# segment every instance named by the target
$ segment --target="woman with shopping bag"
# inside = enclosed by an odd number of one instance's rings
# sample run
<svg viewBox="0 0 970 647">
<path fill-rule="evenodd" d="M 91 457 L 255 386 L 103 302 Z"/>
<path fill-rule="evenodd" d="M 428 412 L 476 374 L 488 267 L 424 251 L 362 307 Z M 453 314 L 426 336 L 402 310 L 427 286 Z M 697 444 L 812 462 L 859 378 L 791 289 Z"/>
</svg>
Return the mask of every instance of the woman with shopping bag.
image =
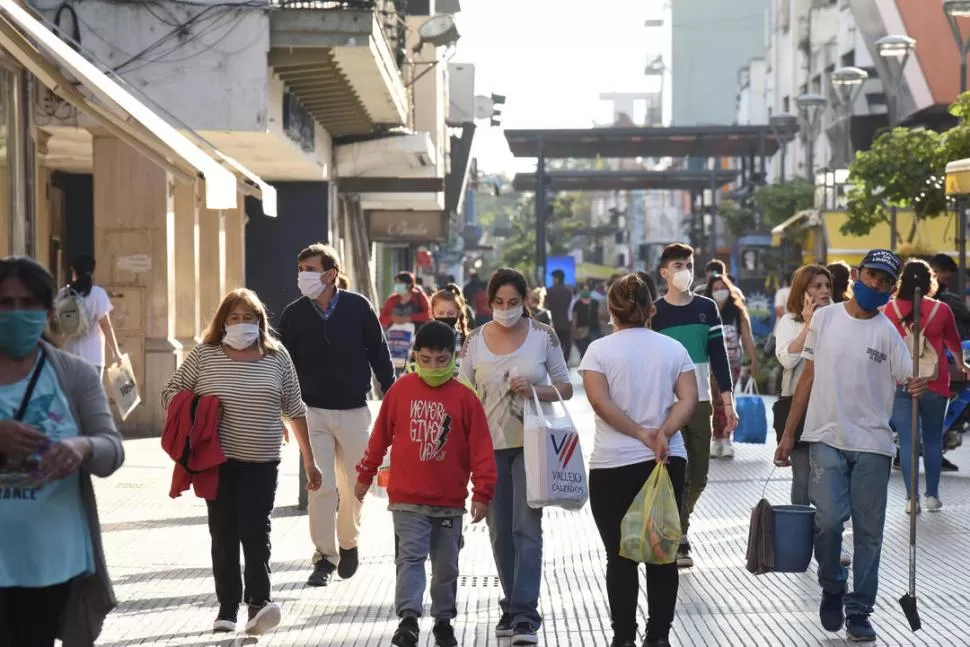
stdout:
<svg viewBox="0 0 970 647">
<path fill-rule="evenodd" d="M 86 360 L 60 350 L 44 341 L 45 330 L 55 310 L 55 283 L 49 272 L 31 258 L 0 258 L 0 485 L 19 494 L 4 499 L 0 516 L 0 645 L 53 647 L 59 637 L 64 647 L 93 647 L 106 616 L 116 604 L 104 556 L 92 476 L 108 477 L 121 467 L 125 453 L 97 370 Z"/>
<path fill-rule="evenodd" d="M 621 555 L 621 523 L 635 499 L 655 470 L 666 469 L 679 511 L 684 483 L 687 455 L 680 429 L 689 421 L 698 399 L 694 364 L 683 344 L 646 328 L 655 311 L 647 285 L 632 273 L 616 281 L 608 292 L 608 306 L 615 333 L 591 343 L 580 366 L 587 397 L 595 413 L 596 433 L 590 463 L 590 505 L 607 554 L 606 584 L 614 635 L 611 647 L 635 647 L 637 635 L 637 610 L 639 586 L 638 563 Z M 657 564 L 647 558 L 648 615 L 645 646 L 666 647 L 674 617 L 679 578 L 677 565 L 671 553 L 669 563 Z M 674 513 L 672 522 L 677 525 L 675 538 L 679 543 L 679 517 Z"/>
<path fill-rule="evenodd" d="M 502 616 L 496 628 L 496 636 L 512 637 L 512 646 L 537 645 L 541 617 L 538 611 L 542 556 L 542 510 L 528 507 L 527 496 L 523 417 L 526 400 L 532 400 L 533 385 L 539 401 L 550 402 L 572 398 L 572 387 L 559 340 L 551 327 L 532 320 L 526 307 L 528 291 L 525 277 L 515 269 L 503 268 L 496 271 L 489 282 L 487 292 L 493 320 L 469 333 L 462 352 L 460 377 L 473 385 L 484 407 L 492 436 L 498 474 L 495 492 L 487 517 L 494 557 L 503 592 L 501 603 Z"/>
</svg>

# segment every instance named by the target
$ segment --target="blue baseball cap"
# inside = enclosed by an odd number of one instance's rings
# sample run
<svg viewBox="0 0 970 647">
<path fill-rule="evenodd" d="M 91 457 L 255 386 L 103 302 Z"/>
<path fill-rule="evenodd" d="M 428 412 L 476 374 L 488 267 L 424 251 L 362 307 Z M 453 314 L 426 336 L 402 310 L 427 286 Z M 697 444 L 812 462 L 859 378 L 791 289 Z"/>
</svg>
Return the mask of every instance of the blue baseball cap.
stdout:
<svg viewBox="0 0 970 647">
<path fill-rule="evenodd" d="M 901 264 L 899 257 L 889 250 L 885 249 L 875 249 L 868 252 L 859 267 L 883 271 L 890 275 L 893 281 L 898 280 Z"/>
</svg>

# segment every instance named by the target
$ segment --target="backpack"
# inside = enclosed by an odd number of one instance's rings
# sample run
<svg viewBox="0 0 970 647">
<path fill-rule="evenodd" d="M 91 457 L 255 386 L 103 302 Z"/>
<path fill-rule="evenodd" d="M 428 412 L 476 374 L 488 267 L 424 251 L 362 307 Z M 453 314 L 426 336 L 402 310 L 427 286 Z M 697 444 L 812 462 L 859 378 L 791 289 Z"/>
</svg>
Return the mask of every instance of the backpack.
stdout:
<svg viewBox="0 0 970 647">
<path fill-rule="evenodd" d="M 919 377 L 926 378 L 931 381 L 936 379 L 939 374 L 939 357 L 937 352 L 929 342 L 925 334 L 921 334 L 919 340 L 919 348 L 916 349 L 912 324 L 907 325 L 903 323 L 903 319 L 896 300 L 892 300 L 892 304 L 896 317 L 902 328 L 906 331 L 904 336 L 905 342 L 914 360 L 918 359 Z M 940 302 L 936 301 L 933 308 L 921 326 L 921 333 L 927 329 L 940 306 Z"/>
<path fill-rule="evenodd" d="M 68 286 L 58 294 L 54 304 L 54 316 L 52 322 L 52 328 L 55 333 L 67 339 L 79 339 L 84 337 L 91 331 L 92 323 L 85 306 L 83 296 Z"/>
</svg>

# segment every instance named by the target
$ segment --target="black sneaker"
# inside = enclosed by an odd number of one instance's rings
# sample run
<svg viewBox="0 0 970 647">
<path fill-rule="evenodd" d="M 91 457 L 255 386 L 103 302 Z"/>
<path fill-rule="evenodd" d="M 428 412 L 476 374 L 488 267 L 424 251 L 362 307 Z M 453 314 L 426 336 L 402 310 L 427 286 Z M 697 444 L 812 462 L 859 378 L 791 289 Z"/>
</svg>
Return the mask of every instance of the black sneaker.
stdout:
<svg viewBox="0 0 970 647">
<path fill-rule="evenodd" d="M 834 593 L 828 593 L 823 591 L 819 612 L 820 622 L 825 630 L 831 632 L 837 632 L 841 630 L 845 621 L 844 608 L 844 592 Z"/>
<path fill-rule="evenodd" d="M 216 619 L 213 624 L 213 631 L 219 633 L 235 632 L 237 627 L 238 605 L 220 605 L 220 609 Z"/>
<path fill-rule="evenodd" d="M 326 587 L 330 582 L 336 569 L 334 565 L 325 558 L 321 558 L 314 566 L 314 570 L 308 578 L 307 585 L 315 587 Z"/>
<path fill-rule="evenodd" d="M 508 613 L 503 613 L 495 628 L 495 633 L 497 637 L 509 637 L 513 635 L 514 631 L 512 623 L 512 616 Z"/>
<path fill-rule="evenodd" d="M 455 634 L 454 630 L 449 620 L 439 620 L 434 626 L 432 631 L 435 638 L 435 647 L 458 647 L 458 643 Z"/>
<path fill-rule="evenodd" d="M 419 629 L 417 619 L 409 616 L 402 619 L 391 640 L 391 644 L 398 647 L 417 647 L 419 636 Z"/>
<path fill-rule="evenodd" d="M 250 604 L 248 610 L 248 621 L 245 628 L 245 633 L 249 635 L 259 635 L 277 627 L 280 623 L 282 618 L 281 608 L 278 604 L 270 602 L 266 602 L 258 604 Z"/>
<path fill-rule="evenodd" d="M 647 641 L 644 643 L 644 647 L 670 647 L 670 642 L 666 639 L 659 639 L 655 641 Z"/>
<path fill-rule="evenodd" d="M 959 467 L 944 457 L 942 460 L 942 471 L 953 472 L 959 471 Z"/>
<path fill-rule="evenodd" d="M 356 547 L 348 550 L 340 549 L 339 554 L 339 563 L 337 569 L 338 575 L 343 579 L 349 579 L 357 572 L 359 564 L 358 551 Z"/>
<path fill-rule="evenodd" d="M 534 645 L 538 644 L 538 636 L 537 634 L 538 628 L 527 622 L 519 622 L 515 627 L 512 637 L 512 646 L 519 646 Z"/>
<path fill-rule="evenodd" d="M 682 542 L 679 546 L 676 558 L 676 563 L 679 568 L 690 568 L 694 566 L 694 561 L 691 555 L 691 548 L 689 542 Z"/>
<path fill-rule="evenodd" d="M 633 639 L 624 639 L 614 638 L 609 647 L 636 647 L 636 641 Z"/>
</svg>

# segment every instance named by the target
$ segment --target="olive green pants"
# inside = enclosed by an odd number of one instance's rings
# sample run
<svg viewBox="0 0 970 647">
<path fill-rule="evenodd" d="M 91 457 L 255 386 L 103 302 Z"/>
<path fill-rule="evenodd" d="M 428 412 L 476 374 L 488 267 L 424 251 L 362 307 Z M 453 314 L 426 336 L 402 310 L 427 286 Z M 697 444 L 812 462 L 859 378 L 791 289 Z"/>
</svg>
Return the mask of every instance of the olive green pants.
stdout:
<svg viewBox="0 0 970 647">
<path fill-rule="evenodd" d="M 710 401 L 699 401 L 696 406 L 692 417 L 682 430 L 688 458 L 687 468 L 681 507 L 681 515 L 682 537 L 687 538 L 690 517 L 696 504 L 707 485 L 710 459 L 710 447 L 712 439 L 712 423 L 713 407 Z"/>
</svg>

